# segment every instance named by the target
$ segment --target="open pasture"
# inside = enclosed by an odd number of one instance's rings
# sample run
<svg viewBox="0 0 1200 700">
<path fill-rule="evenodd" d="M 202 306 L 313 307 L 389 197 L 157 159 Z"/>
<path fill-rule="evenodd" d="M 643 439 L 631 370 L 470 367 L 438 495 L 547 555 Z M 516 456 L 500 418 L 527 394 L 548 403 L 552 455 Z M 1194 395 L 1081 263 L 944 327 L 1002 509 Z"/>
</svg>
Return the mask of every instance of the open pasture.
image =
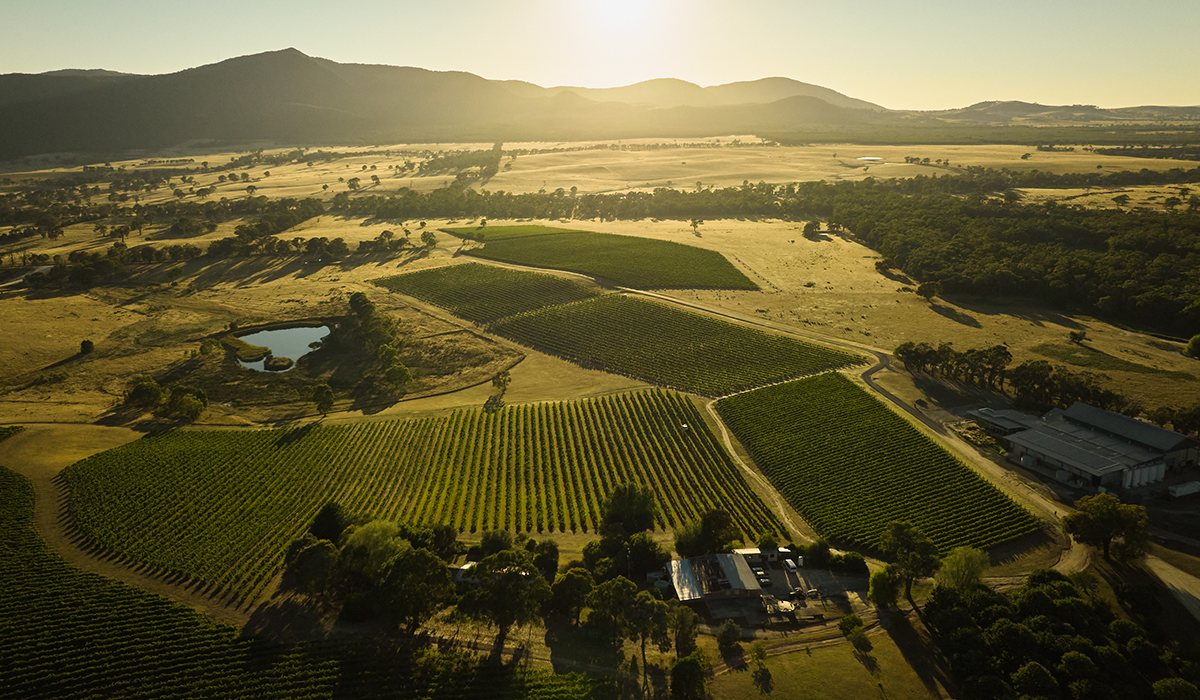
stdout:
<svg viewBox="0 0 1200 700">
<path fill-rule="evenodd" d="M 755 289 L 759 288 L 719 253 L 691 246 L 635 237 L 585 232 L 555 234 L 502 240 L 486 243 L 484 247 L 468 250 L 467 254 L 486 259 L 545 268 L 558 269 L 606 278 L 622 286 L 643 289 L 687 288 L 698 289 Z"/>
<path fill-rule="evenodd" d="M 462 318 L 478 322 L 484 322 L 549 306 L 579 301 L 597 296 L 599 292 L 578 282 L 551 275 L 515 270 L 477 263 L 468 263 L 428 269 L 411 273 L 378 279 L 374 283 L 391 291 L 405 294 L 439 306 Z"/>
<path fill-rule="evenodd" d="M 693 403 L 679 394 L 651 390 L 585 401 L 507 407 L 496 413 L 460 410 L 447 417 L 247 431 L 183 431 L 149 437 L 78 462 L 63 472 L 71 492 L 71 512 L 80 531 L 96 544 L 132 560 L 255 598 L 280 568 L 284 550 L 328 499 L 374 517 L 428 524 L 447 523 L 469 532 L 496 529 L 552 533 L 596 529 L 600 502 L 617 483 L 636 482 L 653 489 L 660 511 L 659 526 L 671 529 L 715 506 L 728 510 L 745 538 L 782 527 L 751 491 L 735 465 L 708 430 Z"/>
<path fill-rule="evenodd" d="M 502 320 L 491 330 L 534 348 L 587 366 L 642 379 L 657 384 L 712 397 L 824 370 L 862 363 L 863 358 L 645 300 L 614 294 L 575 304 L 554 307 Z"/>
<path fill-rule="evenodd" d="M 393 697 L 399 694 L 431 698 L 541 698 L 588 697 L 599 683 L 577 676 L 527 669 L 513 670 L 450 654 L 430 653 L 411 654 L 353 642 L 288 646 L 246 636 L 233 626 L 216 624 L 190 608 L 102 576 L 82 572 L 51 553 L 32 527 L 34 495 L 28 480 L 0 466 L 0 583 L 5 593 L 0 600 L 0 675 L 4 680 L 0 698 L 127 697 L 186 698 L 247 697 L 264 698 Z"/>
<path fill-rule="evenodd" d="M 835 372 L 730 397 L 716 403 L 721 415 L 762 468 L 803 517 L 828 539 L 879 550 L 889 521 L 908 520 L 924 532 L 944 554 L 957 546 L 990 547 L 1036 531 L 1038 525 L 1031 515 L 941 447 L 845 377 Z"/>
</svg>

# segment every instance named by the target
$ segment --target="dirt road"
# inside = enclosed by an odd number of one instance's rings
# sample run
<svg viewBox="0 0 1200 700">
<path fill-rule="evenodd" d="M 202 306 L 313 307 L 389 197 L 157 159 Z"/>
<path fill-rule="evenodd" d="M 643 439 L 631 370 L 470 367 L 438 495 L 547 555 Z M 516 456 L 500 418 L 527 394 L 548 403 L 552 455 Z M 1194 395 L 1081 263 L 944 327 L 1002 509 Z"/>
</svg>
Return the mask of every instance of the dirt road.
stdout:
<svg viewBox="0 0 1200 700">
<path fill-rule="evenodd" d="M 1170 590 L 1173 596 L 1179 600 L 1197 620 L 1200 620 L 1200 579 L 1184 572 L 1159 558 L 1149 554 L 1145 561 L 1146 565 Z"/>
<path fill-rule="evenodd" d="M 187 605 L 220 622 L 243 626 L 250 617 L 250 611 L 236 609 L 188 587 L 170 582 L 110 557 L 95 555 L 85 550 L 78 534 L 73 531 L 67 511 L 67 494 L 58 476 L 63 469 L 81 459 L 141 438 L 142 434 L 131 429 L 82 424 L 27 424 L 24 431 L 0 442 L 0 464 L 30 479 L 35 491 L 34 525 L 51 551 L 81 570 L 115 579 Z"/>
</svg>

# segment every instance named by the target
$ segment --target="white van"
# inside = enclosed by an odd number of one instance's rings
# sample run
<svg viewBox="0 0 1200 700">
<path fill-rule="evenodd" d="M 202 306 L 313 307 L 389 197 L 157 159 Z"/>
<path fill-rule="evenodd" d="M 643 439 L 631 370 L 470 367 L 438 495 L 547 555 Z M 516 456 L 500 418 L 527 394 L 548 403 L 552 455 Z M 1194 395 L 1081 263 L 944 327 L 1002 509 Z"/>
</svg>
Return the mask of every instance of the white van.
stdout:
<svg viewBox="0 0 1200 700">
<path fill-rule="evenodd" d="M 784 559 L 784 564 L 788 572 L 797 573 L 797 567 L 795 563 L 792 559 Z"/>
</svg>

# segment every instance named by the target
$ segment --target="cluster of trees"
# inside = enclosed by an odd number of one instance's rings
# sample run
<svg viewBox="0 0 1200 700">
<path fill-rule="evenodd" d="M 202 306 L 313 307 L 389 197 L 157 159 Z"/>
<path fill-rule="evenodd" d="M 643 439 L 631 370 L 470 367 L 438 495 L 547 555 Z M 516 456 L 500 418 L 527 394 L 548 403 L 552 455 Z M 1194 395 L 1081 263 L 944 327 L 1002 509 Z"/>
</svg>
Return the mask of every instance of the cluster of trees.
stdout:
<svg viewBox="0 0 1200 700">
<path fill-rule="evenodd" d="M 577 621 L 584 606 L 592 609 L 586 624 L 619 646 L 626 638 L 638 642 L 641 650 L 643 686 L 647 684 L 646 648 L 653 643 L 663 652 L 674 649 L 676 658 L 671 671 L 672 692 L 678 697 L 699 697 L 705 687 L 704 670 L 709 663 L 696 648 L 697 615 L 677 601 L 662 601 L 657 589 L 640 589 L 636 581 L 646 581 L 646 574 L 663 569 L 670 556 L 651 536 L 657 517 L 657 507 L 650 489 L 626 482 L 617 486 L 601 504 L 600 538 L 590 542 L 584 547 L 582 560 L 569 562 L 553 583 L 548 613 Z"/>
<path fill-rule="evenodd" d="M 1042 360 L 1028 360 L 1014 367 L 1009 367 L 1013 357 L 1006 345 L 956 351 L 948 341 L 935 347 L 928 343 L 916 343 L 909 341 L 897 347 L 893 353 L 909 371 L 927 373 L 995 390 L 1007 389 L 1020 406 L 1044 410 L 1053 406 L 1066 407 L 1080 401 L 1102 408 L 1136 415 L 1142 411 L 1141 405 L 1102 385 L 1103 376 L 1092 372 L 1075 372 Z"/>
<path fill-rule="evenodd" d="M 319 511 L 304 535 L 290 544 L 285 555 L 284 585 L 324 605 L 341 603 L 344 619 L 359 621 L 377 616 L 412 634 L 455 600 L 454 586 L 446 563 L 458 553 L 457 532 L 450 526 L 417 527 L 383 520 L 374 520 L 351 513 L 335 502 L 329 502 Z"/>
<path fill-rule="evenodd" d="M 1144 556 L 1148 542 L 1148 514 L 1145 507 L 1131 504 L 1124 504 L 1109 492 L 1082 497 L 1074 504 L 1076 509 L 1062 519 L 1062 529 L 1079 543 L 1100 548 L 1106 560 L 1111 560 L 1113 554 L 1123 561 L 1132 561 Z"/>
<path fill-rule="evenodd" d="M 1078 401 L 1135 417 L 1142 415 L 1151 422 L 1186 435 L 1200 434 L 1200 401 L 1185 407 L 1160 407 L 1148 409 L 1104 385 L 1105 375 L 1089 372 L 1078 372 L 1040 360 L 1029 360 L 1011 368 L 1012 354 L 1005 345 L 956 351 L 949 342 L 935 347 L 928 343 L 916 343 L 909 341 L 897 347 L 893 353 L 909 371 L 926 373 L 968 383 L 991 390 L 1005 391 L 1014 398 L 1019 407 L 1041 411 L 1054 407 L 1066 408 Z M 1072 339 L 1078 341 L 1085 339 L 1082 333 L 1072 333 Z"/>
<path fill-rule="evenodd" d="M 477 168 L 481 179 L 485 180 L 495 176 L 499 170 L 500 162 L 503 156 L 502 143 L 496 143 L 491 150 L 471 150 L 440 152 L 428 158 L 420 163 L 417 169 L 420 174 L 434 174 L 451 171 L 460 171 Z"/>
<path fill-rule="evenodd" d="M 662 600 L 655 588 L 640 589 L 634 580 L 645 580 L 645 573 L 664 564 L 668 555 L 647 535 L 655 514 L 652 495 L 641 487 L 622 485 L 604 500 L 602 538 L 588 545 L 583 559 L 569 562 L 560 568 L 558 545 L 551 540 L 539 541 L 503 531 L 484 531 L 481 543 L 466 550 L 468 559 L 475 562 L 462 586 L 456 588 L 447 565 L 462 548 L 452 527 L 442 525 L 426 528 L 355 516 L 334 502 L 324 505 L 305 534 L 287 547 L 284 585 L 323 605 L 340 604 L 344 619 L 361 620 L 376 617 L 412 635 L 437 614 L 454 605 L 451 617 L 458 616 L 496 628 L 498 648 L 514 628 L 540 621 L 586 628 L 618 648 L 628 639 L 640 644 L 643 685 L 647 683 L 646 652 L 650 645 L 676 654 L 671 683 L 687 698 L 704 689 L 707 660 L 696 650 L 698 616 L 686 606 Z M 590 610 L 586 623 L 581 623 L 581 613 Z"/>
<path fill-rule="evenodd" d="M 1152 422 L 1162 427 L 1167 427 L 1182 434 L 1195 436 L 1200 435 L 1200 400 L 1191 405 L 1184 407 L 1173 407 L 1163 406 L 1147 411 L 1145 417 Z"/>
<path fill-rule="evenodd" d="M 1200 146 L 1191 145 L 1189 146 L 1130 146 L 1095 148 L 1094 152 L 1102 155 L 1113 156 L 1183 160 L 1200 160 Z"/>
<path fill-rule="evenodd" d="M 1192 685 L 1200 676 L 1200 667 L 1148 641 L 1146 632 L 1131 620 L 1115 620 L 1109 606 L 1094 590 L 1094 580 L 1087 572 L 1069 577 L 1052 570 L 1036 570 L 1020 589 L 1000 594 L 980 582 L 988 561 L 985 553 L 961 547 L 939 560 L 936 550 L 917 530 L 904 523 L 892 523 L 887 537 L 896 562 L 871 576 L 869 598 L 878 606 L 895 604 L 898 583 L 910 584 L 915 579 L 933 575 L 938 583 L 924 608 L 925 618 L 963 686 L 963 697 L 978 699 L 1030 697 L 1143 698 L 1177 697 L 1169 693 L 1180 690 L 1197 692 Z M 1078 542 L 1102 549 L 1106 560 L 1111 552 L 1126 562 L 1144 555 L 1148 522 L 1145 507 L 1123 504 L 1109 493 L 1084 497 L 1075 503 L 1076 510 L 1063 519 L 1062 528 Z"/>
<path fill-rule="evenodd" d="M 208 256 L 213 257 L 225 257 L 258 253 L 275 254 L 289 254 L 299 245 L 283 239 L 276 238 L 276 235 L 325 212 L 324 204 L 319 200 L 310 198 L 302 200 L 284 199 L 272 201 L 260 211 L 258 218 L 251 222 L 235 227 L 234 236 L 212 242 L 208 248 Z M 341 245 L 345 254 L 350 252 L 343 241 Z"/>
<path fill-rule="evenodd" d="M 385 253 L 398 252 L 411 245 L 410 240 L 411 232 L 404 227 L 404 237 L 400 238 L 391 230 L 382 231 L 375 239 L 360 241 L 356 252 L 360 254 Z"/>
<path fill-rule="evenodd" d="M 361 369 L 362 385 L 371 387 L 372 391 L 393 394 L 403 393 L 413 379 L 411 372 L 401 357 L 406 346 L 400 334 L 397 321 L 386 314 L 378 312 L 375 304 L 363 292 L 355 292 L 349 296 L 349 311 L 324 341 L 324 346 L 339 350 L 348 358 L 355 359 Z M 328 384 L 322 383 L 313 388 L 311 397 L 320 412 L 327 413 L 333 404 L 334 394 Z"/>
<path fill-rule="evenodd" d="M 940 281 L 946 292 L 1037 298 L 1062 307 L 1085 307 L 1139 326 L 1188 335 L 1200 322 L 1200 285 L 1194 273 L 1200 266 L 1200 213 L 1096 210 L 1057 205 L 1022 205 L 979 195 L 961 197 L 945 193 L 912 195 L 887 187 L 857 190 L 854 197 L 835 202 L 830 217 L 884 256 L 886 264 L 919 279 Z"/>
<path fill-rule="evenodd" d="M 133 385 L 125 394 L 123 400 L 124 405 L 150 411 L 162 417 L 194 421 L 208 408 L 208 397 L 202 389 L 184 385 L 160 386 L 154 378 L 148 375 L 144 375 L 135 380 Z M 81 343 L 81 354 L 84 349 Z"/>
<path fill-rule="evenodd" d="M 963 587 L 936 586 L 924 609 L 925 616 L 963 689 L 963 697 L 978 700 L 1025 697 L 1126 698 L 1197 697 L 1198 666 L 1149 640 L 1146 631 L 1133 620 L 1115 619 L 1106 602 L 1096 594 L 1088 575 L 1068 577 L 1047 568 L 1033 572 L 1022 587 L 1002 594 L 982 585 Z"/>
</svg>

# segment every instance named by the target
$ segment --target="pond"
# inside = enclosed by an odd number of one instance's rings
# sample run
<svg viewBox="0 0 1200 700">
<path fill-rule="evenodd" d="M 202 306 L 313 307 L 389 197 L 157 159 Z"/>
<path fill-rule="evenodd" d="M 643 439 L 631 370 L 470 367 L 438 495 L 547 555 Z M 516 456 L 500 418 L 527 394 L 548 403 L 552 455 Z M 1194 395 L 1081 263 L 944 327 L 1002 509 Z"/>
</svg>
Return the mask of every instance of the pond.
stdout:
<svg viewBox="0 0 1200 700">
<path fill-rule="evenodd" d="M 319 342 L 329 335 L 331 328 L 327 326 L 305 326 L 261 331 L 239 337 L 248 344 L 270 348 L 272 356 L 276 358 L 288 358 L 294 361 L 314 350 L 310 344 Z M 264 368 L 269 357 L 253 362 L 238 361 L 244 366 L 257 371 L 271 371 Z"/>
</svg>

